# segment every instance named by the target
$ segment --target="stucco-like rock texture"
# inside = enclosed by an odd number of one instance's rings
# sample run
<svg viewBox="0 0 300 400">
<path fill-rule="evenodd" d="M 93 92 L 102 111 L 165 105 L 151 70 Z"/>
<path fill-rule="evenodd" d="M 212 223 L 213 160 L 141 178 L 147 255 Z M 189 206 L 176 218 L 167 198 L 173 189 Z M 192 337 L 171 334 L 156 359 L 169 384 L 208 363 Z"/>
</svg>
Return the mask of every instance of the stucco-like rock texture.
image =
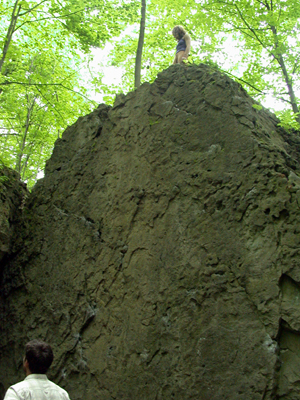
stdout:
<svg viewBox="0 0 300 400">
<path fill-rule="evenodd" d="M 0 377 L 3 392 L 12 383 L 22 378 L 22 348 L 27 340 L 38 337 L 51 342 L 56 355 L 50 378 L 68 390 L 72 399 L 177 400 L 238 400 L 300 399 L 300 224 L 300 172 L 299 155 L 300 141 L 296 135 L 286 133 L 276 126 L 278 122 L 272 113 L 252 107 L 255 103 L 236 82 L 204 65 L 196 66 L 175 65 L 160 74 L 153 84 L 143 84 L 137 91 L 117 97 L 114 107 L 102 105 L 67 129 L 56 143 L 52 157 L 47 164 L 44 178 L 38 182 L 26 203 L 12 254 L 5 264 L 2 276 L 1 291 Z"/>
<path fill-rule="evenodd" d="M 5 167 L 1 167 L 0 172 L 0 263 L 4 264 L 5 262 L 4 258 L 9 255 L 10 250 L 12 243 L 12 239 L 14 227 L 18 225 L 18 221 L 20 217 L 22 209 L 26 199 L 28 192 L 24 183 L 20 181 L 19 175 L 15 172 Z M 1 272 L 1 264 L 0 265 L 0 274 Z"/>
</svg>

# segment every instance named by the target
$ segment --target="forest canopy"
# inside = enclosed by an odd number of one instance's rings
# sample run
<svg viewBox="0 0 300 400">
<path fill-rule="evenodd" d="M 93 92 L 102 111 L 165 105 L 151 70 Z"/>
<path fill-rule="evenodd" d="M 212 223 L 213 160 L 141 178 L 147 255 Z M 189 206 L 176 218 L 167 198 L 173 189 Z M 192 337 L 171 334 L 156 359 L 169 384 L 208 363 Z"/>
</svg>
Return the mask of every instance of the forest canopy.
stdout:
<svg viewBox="0 0 300 400">
<path fill-rule="evenodd" d="M 92 91 L 102 92 L 105 101 L 112 102 L 116 92 L 127 92 L 145 81 L 153 81 L 158 73 L 172 64 L 176 43 L 171 34 L 172 27 L 179 24 L 185 27 L 192 39 L 192 49 L 189 61 L 193 63 L 209 63 L 240 82 L 252 96 L 262 103 L 270 95 L 279 104 L 277 113 L 283 125 L 298 129 L 300 120 L 299 113 L 300 73 L 300 4 L 298 0 L 183 0 L 172 1 L 168 0 L 90 0 L 43 0 L 39 1 L 3 0 L 0 6 L 1 17 L 0 28 L 0 161 L 18 171 L 23 179 L 31 186 L 35 183 L 51 153 L 55 141 L 66 127 L 96 107 L 97 103 L 90 99 Z M 89 65 L 96 48 L 105 48 L 108 43 L 112 49 L 108 54 L 108 64 L 123 69 L 122 82 L 117 86 L 104 84 L 102 68 L 88 76 Z"/>
</svg>

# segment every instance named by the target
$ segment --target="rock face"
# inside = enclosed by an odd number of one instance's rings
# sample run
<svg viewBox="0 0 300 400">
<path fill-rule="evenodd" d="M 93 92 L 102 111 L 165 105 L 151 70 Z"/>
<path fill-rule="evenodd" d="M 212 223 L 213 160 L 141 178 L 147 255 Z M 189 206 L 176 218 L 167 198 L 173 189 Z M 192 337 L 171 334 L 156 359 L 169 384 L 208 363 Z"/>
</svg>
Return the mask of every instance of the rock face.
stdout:
<svg viewBox="0 0 300 400">
<path fill-rule="evenodd" d="M 153 84 L 144 84 L 136 91 L 117 98 L 113 108 L 101 104 L 92 114 L 78 120 L 56 143 L 52 157 L 47 164 L 44 178 L 38 182 L 27 201 L 12 253 L 5 264 L 2 276 L 1 301 L 0 370 L 2 393 L 11 384 L 22 379 L 22 350 L 25 342 L 33 338 L 41 338 L 52 343 L 56 355 L 50 378 L 68 390 L 72 399 L 164 400 L 168 399 L 221 400 L 300 399 L 300 236 L 300 188 L 299 139 L 280 130 L 275 117 L 267 111 L 254 109 L 255 103 L 237 83 L 204 65 L 190 67 L 175 65 L 160 74 Z"/>
<path fill-rule="evenodd" d="M 0 170 L 0 264 L 2 260 L 4 262 L 4 257 L 8 255 L 10 251 L 11 243 L 14 230 L 21 213 L 21 210 L 28 194 L 25 184 L 20 181 L 19 175 L 15 172 L 3 166 Z M 0 274 L 1 272 L 1 264 L 0 266 Z"/>
</svg>

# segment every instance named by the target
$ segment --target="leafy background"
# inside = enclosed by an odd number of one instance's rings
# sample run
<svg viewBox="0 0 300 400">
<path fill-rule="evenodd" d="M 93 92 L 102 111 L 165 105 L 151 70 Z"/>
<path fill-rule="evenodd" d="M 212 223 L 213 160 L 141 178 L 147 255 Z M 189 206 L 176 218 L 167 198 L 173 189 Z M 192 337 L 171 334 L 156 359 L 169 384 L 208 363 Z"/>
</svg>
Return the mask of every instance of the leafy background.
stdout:
<svg viewBox="0 0 300 400">
<path fill-rule="evenodd" d="M 3 0 L 0 6 L 0 162 L 18 171 L 30 188 L 41 175 L 46 161 L 50 156 L 55 141 L 67 126 L 75 122 L 79 116 L 86 114 L 97 106 L 96 98 L 112 105 L 116 93 L 134 90 L 135 61 L 140 31 L 141 2 L 134 0 L 70 0 L 66 1 L 50 0 L 35 1 Z M 189 61 L 193 63 L 209 63 L 240 82 L 250 94 L 263 104 L 272 107 L 279 117 L 283 126 L 289 129 L 299 129 L 300 57 L 300 4 L 298 0 L 176 0 L 146 0 L 146 24 L 141 67 L 141 82 L 154 80 L 158 73 L 173 63 L 175 43 L 170 31 L 177 23 L 185 27 L 192 39 L 192 50 Z M 119 82 L 108 81 L 105 72 L 109 66 L 123 74 Z M 100 65 L 93 63 L 95 54 L 100 55 Z"/>
</svg>

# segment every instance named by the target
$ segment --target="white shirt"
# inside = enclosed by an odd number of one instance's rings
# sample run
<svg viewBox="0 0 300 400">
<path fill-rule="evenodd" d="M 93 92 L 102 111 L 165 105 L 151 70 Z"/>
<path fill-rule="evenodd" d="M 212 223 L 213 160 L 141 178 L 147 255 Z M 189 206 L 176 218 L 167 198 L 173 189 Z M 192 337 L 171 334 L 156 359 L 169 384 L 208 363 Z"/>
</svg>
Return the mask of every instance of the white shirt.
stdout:
<svg viewBox="0 0 300 400">
<path fill-rule="evenodd" d="M 7 391 L 4 400 L 70 400 L 67 392 L 63 389 L 54 383 L 49 380 L 46 375 L 42 374 L 30 374 L 23 381 L 11 386 Z"/>
</svg>

